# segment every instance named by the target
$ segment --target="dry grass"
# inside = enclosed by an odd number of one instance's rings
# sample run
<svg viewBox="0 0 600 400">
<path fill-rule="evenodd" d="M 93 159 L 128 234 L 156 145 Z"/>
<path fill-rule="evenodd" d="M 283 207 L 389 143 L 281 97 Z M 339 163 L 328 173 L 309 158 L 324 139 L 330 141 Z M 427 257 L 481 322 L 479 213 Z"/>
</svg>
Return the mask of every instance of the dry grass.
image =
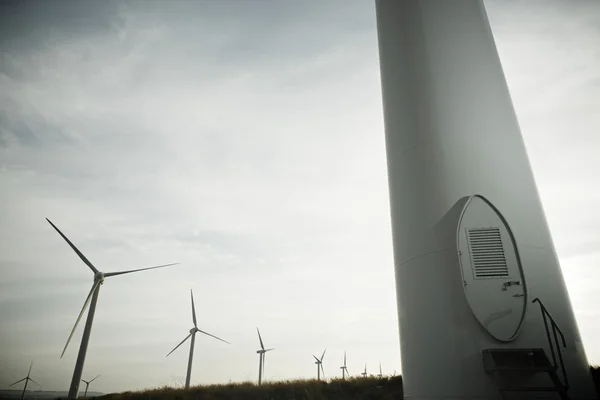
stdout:
<svg viewBox="0 0 600 400">
<path fill-rule="evenodd" d="M 272 382 L 258 386 L 251 382 L 245 382 L 233 384 L 200 386 L 192 387 L 188 390 L 166 387 L 140 391 L 106 395 L 98 398 L 104 400 L 242 400 L 372 400 L 403 399 L 402 382 L 401 376 L 389 378 L 352 378 L 344 380 L 334 379 L 328 382 L 321 382 L 313 380 L 300 380 Z M 590 368 L 600 399 L 600 366 L 592 366 Z"/>
<path fill-rule="evenodd" d="M 192 387 L 188 390 L 166 387 L 149 390 L 106 395 L 98 398 L 104 400 L 188 400 L 194 399 L 213 400 L 236 400 L 240 399 L 257 400 L 323 400 L 328 399 L 363 400 L 378 399 L 383 400 L 402 399 L 402 380 L 400 376 L 391 378 L 352 378 L 344 380 L 334 379 L 328 382 L 321 382 L 314 380 L 301 380 L 269 382 L 259 386 L 251 382 L 231 384 L 200 386 Z"/>
</svg>

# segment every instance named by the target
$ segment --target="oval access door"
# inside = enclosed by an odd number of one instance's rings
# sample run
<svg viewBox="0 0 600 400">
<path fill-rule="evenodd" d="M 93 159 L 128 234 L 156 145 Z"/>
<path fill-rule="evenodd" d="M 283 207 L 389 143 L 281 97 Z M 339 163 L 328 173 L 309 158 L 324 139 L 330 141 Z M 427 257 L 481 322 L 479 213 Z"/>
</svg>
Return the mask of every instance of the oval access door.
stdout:
<svg viewBox="0 0 600 400">
<path fill-rule="evenodd" d="M 526 307 L 526 288 L 516 244 L 508 225 L 498 210 L 482 196 L 473 195 L 466 203 L 459 218 L 457 236 L 458 257 L 462 273 L 466 298 L 475 317 L 487 332 L 499 341 L 508 342 L 515 338 L 524 319 Z"/>
</svg>

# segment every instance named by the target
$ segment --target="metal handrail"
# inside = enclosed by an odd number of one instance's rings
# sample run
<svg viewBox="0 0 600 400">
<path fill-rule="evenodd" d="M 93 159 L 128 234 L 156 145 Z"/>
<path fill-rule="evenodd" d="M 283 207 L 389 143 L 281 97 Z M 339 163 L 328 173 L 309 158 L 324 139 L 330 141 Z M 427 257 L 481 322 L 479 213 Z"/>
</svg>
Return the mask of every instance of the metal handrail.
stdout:
<svg viewBox="0 0 600 400">
<path fill-rule="evenodd" d="M 562 347 L 567 347 L 567 345 L 564 334 L 544 305 L 539 298 L 535 298 L 531 303 L 539 303 L 543 318 L 543 320 L 553 360 L 553 367 L 557 367 L 556 357 L 558 356 L 565 389 L 568 390 L 569 384 L 567 375 L 561 351 L 558 340 L 557 333 L 559 334 L 562 342 Z M 551 337 L 550 330 L 548 327 L 547 317 L 549 318 L 552 329 L 552 335 L 554 339 L 554 343 L 556 346 L 556 353 Z"/>
</svg>

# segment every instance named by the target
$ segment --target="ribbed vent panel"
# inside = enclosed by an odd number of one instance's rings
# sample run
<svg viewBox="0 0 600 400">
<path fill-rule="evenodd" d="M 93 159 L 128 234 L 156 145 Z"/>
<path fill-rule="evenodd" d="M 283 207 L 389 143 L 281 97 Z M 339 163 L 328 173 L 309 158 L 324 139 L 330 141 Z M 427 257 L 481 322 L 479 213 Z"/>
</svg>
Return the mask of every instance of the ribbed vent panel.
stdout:
<svg viewBox="0 0 600 400">
<path fill-rule="evenodd" d="M 475 279 L 496 278 L 505 278 L 509 276 L 508 268 L 503 247 L 502 240 L 499 228 L 476 228 L 467 230 L 472 263 Z"/>
</svg>

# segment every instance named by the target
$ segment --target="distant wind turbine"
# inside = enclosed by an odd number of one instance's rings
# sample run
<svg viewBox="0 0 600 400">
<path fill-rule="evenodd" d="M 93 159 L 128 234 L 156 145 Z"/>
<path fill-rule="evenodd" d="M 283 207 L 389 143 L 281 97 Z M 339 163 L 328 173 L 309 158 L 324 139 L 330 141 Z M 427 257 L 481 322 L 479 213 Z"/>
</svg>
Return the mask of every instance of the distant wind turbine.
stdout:
<svg viewBox="0 0 600 400">
<path fill-rule="evenodd" d="M 265 353 L 269 351 L 274 350 L 274 348 L 266 349 L 265 350 L 264 345 L 258 328 L 257 326 L 257 331 L 260 343 L 261 349 L 256 351 L 259 355 L 259 370 L 258 385 L 261 385 L 262 380 L 262 376 L 264 372 L 265 354 Z"/>
<path fill-rule="evenodd" d="M 363 373 L 360 374 L 365 378 L 367 377 L 367 365 L 365 362 L 365 368 Z"/>
<path fill-rule="evenodd" d="M 323 379 L 325 376 L 323 368 L 322 363 L 326 350 L 327 349 L 325 349 L 320 359 L 313 355 L 316 361 L 315 363 L 317 366 L 317 380 L 320 380 L 321 374 L 320 376 L 322 370 L 323 373 Z"/>
<path fill-rule="evenodd" d="M 30 375 L 32 367 L 33 361 L 32 361 L 29 368 L 28 375 L 24 378 L 18 381 L 13 383 L 10 385 L 8 386 L 10 387 L 19 383 L 23 381 L 25 381 L 25 384 L 23 389 L 22 394 L 20 399 L 23 400 L 24 396 L 28 383 L 28 381 L 31 381 L 37 385 L 41 387 L 41 385 L 40 385 L 31 378 Z"/>
<path fill-rule="evenodd" d="M 188 336 L 184 339 L 172 350 L 165 356 L 168 357 L 172 353 L 179 347 L 188 339 L 191 337 L 191 341 L 189 355 L 188 365 L 185 388 L 189 390 L 193 357 L 195 341 L 195 334 L 199 332 L 208 336 L 212 337 L 228 344 L 231 343 L 211 334 L 201 330 L 197 326 L 197 322 L 192 289 L 190 291 L 191 295 L 192 313 L 192 318 L 194 327 L 190 329 Z"/>
<path fill-rule="evenodd" d="M 379 369 L 380 371 L 378 375 L 377 374 L 378 378 L 382 378 L 382 372 L 381 363 L 379 363 Z"/>
<path fill-rule="evenodd" d="M 344 362 L 343 366 L 340 367 L 342 371 L 342 378 L 345 379 L 345 378 L 346 373 L 349 377 L 350 376 L 347 369 L 346 362 L 346 352 L 344 352 Z"/>
<path fill-rule="evenodd" d="M 97 302 L 100 288 L 104 281 L 104 278 L 114 276 L 152 269 L 162 268 L 178 264 L 176 263 L 132 270 L 104 273 L 98 270 L 77 248 L 47 217 L 46 219 L 49 223 L 68 244 L 86 265 L 91 269 L 94 274 L 94 280 L 93 285 L 86 299 L 67 341 L 60 358 L 62 358 L 76 329 L 76 328 L 89 304 L 89 310 L 81 341 L 80 347 L 68 395 L 68 399 L 76 399 L 78 395 L 78 391 L 81 380 L 83 369 Z"/>
<path fill-rule="evenodd" d="M 98 375 L 89 381 L 87 381 L 83 379 L 82 380 L 86 385 L 84 396 L 85 397 L 87 396 L 87 392 L 88 390 L 89 384 L 95 380 L 102 375 Z"/>
</svg>

